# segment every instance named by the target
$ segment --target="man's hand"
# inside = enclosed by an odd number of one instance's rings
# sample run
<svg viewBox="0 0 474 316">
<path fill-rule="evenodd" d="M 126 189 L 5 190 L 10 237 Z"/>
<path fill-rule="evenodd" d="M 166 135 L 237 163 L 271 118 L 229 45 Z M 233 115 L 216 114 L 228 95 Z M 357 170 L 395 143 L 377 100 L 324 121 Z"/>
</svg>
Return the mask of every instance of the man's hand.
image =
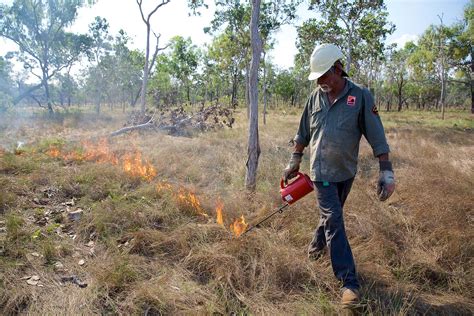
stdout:
<svg viewBox="0 0 474 316">
<path fill-rule="evenodd" d="M 299 152 L 294 152 L 291 157 L 289 162 L 283 173 L 283 178 L 285 185 L 287 184 L 288 180 L 292 179 L 292 178 L 296 177 L 297 173 L 299 170 L 300 164 L 302 160 L 303 153 Z"/>
<path fill-rule="evenodd" d="M 385 201 L 391 196 L 395 189 L 395 181 L 392 166 L 390 161 L 379 161 L 380 169 L 379 178 L 377 188 L 377 194 L 380 201 Z"/>
</svg>

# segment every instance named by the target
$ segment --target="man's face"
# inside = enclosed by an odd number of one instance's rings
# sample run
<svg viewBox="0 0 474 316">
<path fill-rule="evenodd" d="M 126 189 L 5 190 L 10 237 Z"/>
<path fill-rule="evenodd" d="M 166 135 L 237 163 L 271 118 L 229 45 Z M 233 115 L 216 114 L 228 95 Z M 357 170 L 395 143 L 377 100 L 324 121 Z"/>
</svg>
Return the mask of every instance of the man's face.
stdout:
<svg viewBox="0 0 474 316">
<path fill-rule="evenodd" d="M 326 93 L 330 92 L 335 87 L 336 83 L 337 76 L 335 72 L 335 67 L 331 67 L 327 72 L 317 79 L 317 83 L 321 90 Z"/>
</svg>

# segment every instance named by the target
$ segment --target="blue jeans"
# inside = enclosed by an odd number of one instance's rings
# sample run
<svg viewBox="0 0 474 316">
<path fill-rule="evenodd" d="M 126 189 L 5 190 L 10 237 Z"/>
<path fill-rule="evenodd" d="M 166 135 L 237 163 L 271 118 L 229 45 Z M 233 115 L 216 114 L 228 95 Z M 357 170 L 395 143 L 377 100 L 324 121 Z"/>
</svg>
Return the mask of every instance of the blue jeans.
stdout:
<svg viewBox="0 0 474 316">
<path fill-rule="evenodd" d="M 346 235 L 343 218 L 343 206 L 351 188 L 354 178 L 341 182 L 314 182 L 320 211 L 320 221 L 313 238 L 308 248 L 308 254 L 311 255 L 323 251 L 327 245 L 328 248 L 333 271 L 337 279 L 343 282 L 343 286 L 347 288 L 356 289 L 360 287 L 359 283 L 357 279 L 355 265 L 351 249 Z"/>
</svg>

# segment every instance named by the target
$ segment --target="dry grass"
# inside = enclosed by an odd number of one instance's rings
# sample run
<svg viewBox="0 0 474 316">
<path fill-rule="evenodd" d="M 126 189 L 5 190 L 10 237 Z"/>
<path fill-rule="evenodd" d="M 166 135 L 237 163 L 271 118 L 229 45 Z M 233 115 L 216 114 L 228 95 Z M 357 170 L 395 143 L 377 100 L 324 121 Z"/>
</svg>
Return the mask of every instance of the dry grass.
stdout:
<svg viewBox="0 0 474 316">
<path fill-rule="evenodd" d="M 306 258 L 306 248 L 318 220 L 314 196 L 307 197 L 262 227 L 241 238 L 234 238 L 228 226 L 243 214 L 248 222 L 259 219 L 280 204 L 278 189 L 279 177 L 291 150 L 287 145 L 294 132 L 298 119 L 297 111 L 269 114 L 267 126 L 260 126 L 262 153 L 259 164 L 257 193 L 250 195 L 243 189 L 246 154 L 246 125 L 243 113 L 239 114 L 234 128 L 212 132 L 191 138 L 177 138 L 159 134 L 129 135 L 111 140 L 110 147 L 119 155 L 135 147 L 157 168 L 158 176 L 151 182 L 131 176 L 115 165 L 90 161 L 68 161 L 50 157 L 46 154 L 51 145 L 70 150 L 80 147 L 79 140 L 102 135 L 121 126 L 119 114 L 105 114 L 105 119 L 69 114 L 52 121 L 40 117 L 33 122 L 22 120 L 11 129 L 8 122 L 1 123 L 4 149 L 0 153 L 0 314 L 11 314 L 241 314 L 310 315 L 339 314 L 339 284 L 333 277 L 328 257 L 313 263 Z M 376 200 L 374 190 L 378 167 L 366 142 L 362 147 L 358 174 L 345 208 L 345 222 L 362 282 L 363 305 L 361 313 L 379 315 L 412 315 L 417 314 L 460 315 L 473 313 L 474 234 L 473 225 L 474 144 L 472 132 L 472 118 L 462 113 L 449 113 L 448 117 L 456 126 L 440 122 L 432 115 L 382 113 L 387 129 L 398 186 L 395 194 L 385 204 Z M 217 225 L 215 209 L 219 199 L 224 205 L 224 226 Z M 89 285 L 85 288 L 61 280 L 61 276 L 75 275 Z M 80 221 L 70 222 L 64 210 L 83 209 Z M 29 285 L 21 277 L 39 275 L 41 287 Z M 199 207 L 179 197 L 194 194 L 199 201 Z M 27 141 L 19 153 L 13 151 L 17 140 Z M 308 155 L 304 155 L 304 171 L 308 170 Z"/>
</svg>

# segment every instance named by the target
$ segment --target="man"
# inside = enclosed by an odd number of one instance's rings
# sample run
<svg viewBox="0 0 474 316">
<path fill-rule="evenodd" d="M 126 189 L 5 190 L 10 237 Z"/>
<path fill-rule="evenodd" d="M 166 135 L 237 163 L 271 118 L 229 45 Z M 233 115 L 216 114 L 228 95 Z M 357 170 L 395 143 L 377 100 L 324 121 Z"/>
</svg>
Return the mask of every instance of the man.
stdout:
<svg viewBox="0 0 474 316">
<path fill-rule="evenodd" d="M 378 157 L 380 169 L 377 191 L 380 200 L 386 200 L 395 190 L 394 176 L 389 156 L 389 149 L 382 124 L 371 94 L 367 89 L 356 85 L 348 79 L 341 62 L 343 55 L 340 49 L 331 44 L 322 44 L 315 47 L 310 60 L 311 71 L 308 80 L 317 80 L 318 86 L 312 93 L 307 102 L 302 115 L 297 133 L 294 139 L 295 147 L 289 163 L 284 172 L 283 178 L 285 182 L 294 177 L 299 169 L 305 147 L 310 146 L 310 176 L 315 185 L 320 213 L 320 220 L 308 249 L 309 258 L 318 259 L 328 249 L 333 270 L 336 278 L 342 282 L 342 306 L 350 309 L 360 301 L 359 284 L 357 279 L 354 260 L 345 231 L 343 219 L 343 205 L 350 191 L 357 169 L 357 163 L 360 139 L 363 134 L 372 148 L 374 156 Z"/>
</svg>

